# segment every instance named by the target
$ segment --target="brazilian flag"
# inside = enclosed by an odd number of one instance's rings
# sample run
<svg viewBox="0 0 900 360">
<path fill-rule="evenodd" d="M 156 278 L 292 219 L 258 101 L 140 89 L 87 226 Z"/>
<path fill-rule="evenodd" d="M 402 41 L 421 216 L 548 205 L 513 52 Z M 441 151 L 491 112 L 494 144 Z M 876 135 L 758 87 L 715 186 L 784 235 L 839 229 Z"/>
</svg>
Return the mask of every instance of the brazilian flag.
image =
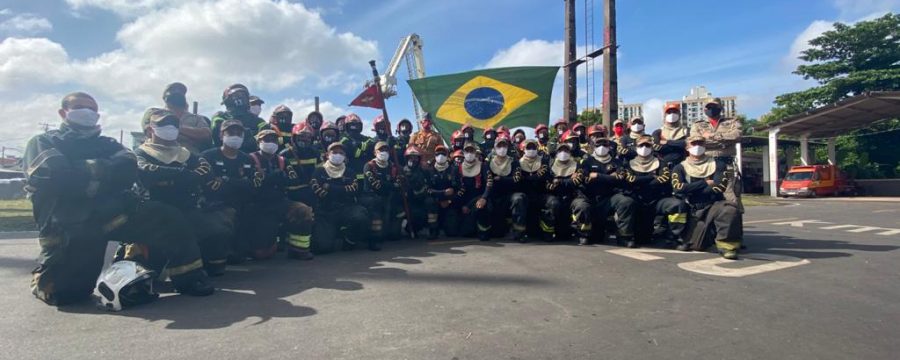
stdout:
<svg viewBox="0 0 900 360">
<path fill-rule="evenodd" d="M 452 132 L 466 124 L 478 129 L 495 128 L 504 125 L 510 128 L 522 126 L 535 126 L 548 121 L 553 84 L 559 67 L 510 67 L 480 70 L 409 80 L 407 81 L 423 109 L 431 114 L 435 126 L 448 143 Z M 481 132 L 477 131 L 476 136 L 480 138 Z"/>
</svg>

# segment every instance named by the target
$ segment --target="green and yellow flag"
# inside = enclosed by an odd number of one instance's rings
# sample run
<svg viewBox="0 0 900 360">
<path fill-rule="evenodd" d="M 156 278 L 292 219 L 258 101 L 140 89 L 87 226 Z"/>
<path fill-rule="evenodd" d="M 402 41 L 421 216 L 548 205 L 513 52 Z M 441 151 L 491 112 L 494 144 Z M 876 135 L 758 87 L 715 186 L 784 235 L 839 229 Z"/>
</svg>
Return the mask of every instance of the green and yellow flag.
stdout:
<svg viewBox="0 0 900 360">
<path fill-rule="evenodd" d="M 522 126 L 534 126 L 548 121 L 553 84 L 559 67 L 510 67 L 504 68 L 486 69 L 454 74 L 429 77 L 407 81 L 423 109 L 431 114 L 435 126 L 447 142 L 453 131 L 467 124 L 479 129 L 504 125 L 510 128 Z M 481 137 L 481 132 L 477 132 L 477 136 Z"/>
</svg>

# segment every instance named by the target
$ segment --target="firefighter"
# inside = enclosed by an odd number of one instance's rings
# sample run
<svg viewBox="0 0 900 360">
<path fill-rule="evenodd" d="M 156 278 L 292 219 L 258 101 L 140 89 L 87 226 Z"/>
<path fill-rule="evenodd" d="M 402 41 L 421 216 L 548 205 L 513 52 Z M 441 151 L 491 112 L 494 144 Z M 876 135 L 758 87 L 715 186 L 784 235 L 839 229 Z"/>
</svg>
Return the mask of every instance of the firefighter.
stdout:
<svg viewBox="0 0 900 360">
<path fill-rule="evenodd" d="M 725 259 L 737 259 L 742 238 L 740 213 L 736 203 L 726 200 L 725 193 L 731 179 L 727 175 L 726 164 L 705 154 L 706 139 L 701 134 L 692 134 L 688 139 L 688 158 L 673 169 L 671 181 L 675 195 L 685 200 L 690 209 L 690 224 L 686 234 L 686 242 L 678 246 L 678 250 L 705 250 L 713 239 L 718 250 Z"/>
<path fill-rule="evenodd" d="M 459 167 L 459 187 L 456 192 L 456 209 L 459 214 L 457 223 L 448 225 L 459 228 L 462 236 L 472 237 L 477 236 L 479 240 L 484 241 L 490 240 L 491 221 L 490 216 L 492 208 L 489 201 L 490 191 L 493 186 L 493 178 L 489 176 L 489 171 L 484 163 L 478 158 L 478 146 L 473 142 L 467 142 L 463 148 L 463 159 Z"/>
<path fill-rule="evenodd" d="M 319 112 L 314 110 L 308 114 L 304 122 L 313 135 L 313 144 L 321 147 L 321 141 L 320 130 L 324 122 L 324 116 Z M 293 128 L 292 130 L 292 136 L 293 134 Z"/>
<path fill-rule="evenodd" d="M 544 157 L 548 156 L 553 157 L 555 154 L 550 151 L 550 138 L 549 131 L 548 127 L 544 124 L 539 124 L 535 129 L 535 137 L 538 142 L 538 150 Z"/>
<path fill-rule="evenodd" d="M 688 133 L 688 129 L 681 124 L 680 104 L 672 104 L 667 104 L 664 110 L 664 121 L 661 128 L 653 132 L 653 140 L 659 147 L 658 152 L 664 165 L 671 170 L 674 166 L 680 163 L 686 158 L 687 154 L 685 150 Z"/>
<path fill-rule="evenodd" d="M 207 160 L 211 167 L 211 173 L 214 178 L 212 183 L 204 193 L 205 199 L 211 209 L 227 209 L 235 214 L 232 219 L 230 226 L 234 232 L 228 239 L 229 249 L 229 262 L 234 264 L 243 262 L 249 250 L 244 240 L 252 236 L 246 220 L 247 216 L 246 205 L 251 201 L 254 188 L 252 182 L 255 172 L 255 168 L 249 156 L 239 150 L 243 142 L 243 136 L 244 128 L 239 120 L 227 120 L 221 126 L 221 147 L 210 149 L 202 153 L 201 157 Z"/>
<path fill-rule="evenodd" d="M 386 142 L 380 141 L 375 144 L 373 151 L 374 158 L 365 164 L 363 172 L 364 180 L 363 190 L 360 196 L 360 201 L 367 209 L 370 221 L 370 231 L 368 243 L 369 250 L 380 251 L 383 241 L 398 240 L 400 232 L 400 220 L 404 217 L 400 196 L 403 180 L 398 166 L 390 161 L 390 147 Z"/>
<path fill-rule="evenodd" d="M 298 175 L 298 179 L 294 184 L 287 187 L 288 198 L 292 201 L 295 201 L 303 203 L 314 208 L 317 198 L 309 185 L 313 173 L 321 161 L 322 150 L 316 142 L 312 131 L 306 123 L 299 123 L 294 125 L 289 146 L 284 150 L 279 153 Z"/>
<path fill-rule="evenodd" d="M 210 295 L 214 290 L 203 271 L 200 251 L 189 223 L 172 206 L 152 201 L 141 202 L 131 190 L 137 178 L 136 156 L 112 138 L 101 136 L 97 103 L 89 94 L 79 92 L 64 96 L 58 113 L 62 121 L 58 128 L 35 136 L 28 141 L 23 159 L 24 170 L 27 181 L 26 190 L 33 205 L 34 218 L 39 230 L 40 253 L 37 267 L 32 273 L 31 291 L 36 297 L 49 305 L 61 306 L 88 300 L 103 266 L 108 242 L 116 240 L 139 244 L 165 256 L 172 282 L 178 292 L 197 296 Z"/>
<path fill-rule="evenodd" d="M 624 123 L 622 119 L 618 119 L 613 122 L 612 134 L 610 134 L 611 140 L 614 145 L 614 149 L 616 150 L 612 155 L 618 158 L 622 159 L 627 152 L 627 135 L 626 128 Z"/>
<path fill-rule="evenodd" d="M 497 128 L 497 136 L 504 135 L 511 138 L 512 136 L 510 130 L 507 126 L 503 125 L 502 125 Z"/>
<path fill-rule="evenodd" d="M 429 191 L 432 200 L 429 204 L 427 219 L 429 227 L 429 238 L 436 239 L 439 235 L 440 230 L 443 229 L 446 235 L 451 237 L 459 235 L 458 228 L 454 226 L 458 221 L 457 213 L 453 209 L 456 191 L 459 186 L 458 170 L 461 163 L 457 164 L 451 161 L 448 156 L 448 150 L 442 145 L 438 145 L 435 149 L 435 158 L 428 165 L 427 172 Z"/>
<path fill-rule="evenodd" d="M 519 167 L 518 159 L 509 154 L 509 149 L 512 145 L 510 139 L 504 135 L 497 138 L 494 148 L 488 160 L 488 175 L 493 181 L 493 186 L 489 199 L 493 209 L 491 216 L 492 222 L 492 237 L 504 237 L 512 227 L 511 240 L 522 241 L 526 234 L 526 223 L 527 199 L 524 193 L 520 192 L 518 184 L 521 180 L 521 171 Z"/>
<path fill-rule="evenodd" d="M 369 226 L 368 215 L 364 207 L 357 203 L 357 195 L 360 189 L 359 180 L 347 170 L 345 161 L 346 157 L 343 147 L 338 141 L 329 145 L 324 162 L 314 171 L 310 186 L 318 198 L 317 206 L 314 210 L 317 214 L 313 232 L 313 253 L 326 253 L 351 248 L 365 239 Z"/>
<path fill-rule="evenodd" d="M 450 142 L 451 147 L 451 151 L 462 151 L 464 146 L 466 142 L 461 131 L 456 129 L 451 135 Z"/>
<path fill-rule="evenodd" d="M 550 177 L 546 186 L 547 194 L 543 209 L 546 214 L 542 220 L 541 226 L 544 231 L 544 239 L 548 241 L 565 239 L 569 238 L 572 224 L 570 216 L 579 185 L 581 181 L 578 177 L 578 162 L 572 157 L 573 143 L 570 138 L 574 136 L 571 131 L 567 131 L 560 137 L 555 158 L 550 166 Z M 588 232 L 591 228 L 578 229 L 579 243 L 587 243 Z"/>
<path fill-rule="evenodd" d="M 525 196 L 526 202 L 526 223 L 532 226 L 526 225 L 526 235 L 517 239 L 521 242 L 526 242 L 529 237 L 540 238 L 544 227 L 555 222 L 553 215 L 545 213 L 542 205 L 547 201 L 546 188 L 549 179 L 549 162 L 547 157 L 540 152 L 540 143 L 534 139 L 526 139 L 521 146 L 522 157 L 518 160 L 521 177 L 517 191 Z"/>
<path fill-rule="evenodd" d="M 592 240 L 602 240 L 606 238 L 606 226 L 608 216 L 614 214 L 614 220 L 617 231 L 616 235 L 617 243 L 632 248 L 637 246 L 634 240 L 634 200 L 622 194 L 626 184 L 625 180 L 626 176 L 625 170 L 620 161 L 612 155 L 610 142 L 596 124 L 590 132 L 593 145 L 592 153 L 581 161 L 577 175 L 584 180 L 584 185 L 580 190 L 578 198 L 573 203 L 573 219 L 581 235 L 588 231 L 592 233 L 592 238 L 584 237 L 579 239 L 579 244 L 586 244 Z"/>
<path fill-rule="evenodd" d="M 342 115 L 336 118 L 334 122 L 335 125 L 337 130 L 340 134 L 344 134 L 346 133 L 346 129 L 345 125 L 347 117 L 348 116 Z"/>
<path fill-rule="evenodd" d="M 407 119 L 401 119 L 397 126 L 396 133 L 397 134 L 395 143 L 394 152 L 398 154 L 398 156 L 403 153 L 405 157 L 405 152 L 409 147 L 411 143 L 412 123 Z M 400 163 L 405 163 L 405 161 L 401 161 Z M 422 158 L 420 155 L 420 159 Z M 424 161 L 422 164 L 424 165 Z"/>
<path fill-rule="evenodd" d="M 725 195 L 726 200 L 735 203 L 742 215 L 744 211 L 741 199 L 742 187 L 740 170 L 736 165 L 736 150 L 735 145 L 742 140 L 742 126 L 739 120 L 735 118 L 723 118 L 722 100 L 718 98 L 712 98 L 705 106 L 704 112 L 706 119 L 696 121 L 692 124 L 690 134 L 702 136 L 706 141 L 705 147 L 709 150 L 705 154 L 717 161 L 726 164 L 725 175 L 729 180 Z"/>
<path fill-rule="evenodd" d="M 179 136 L 178 140 L 179 144 L 190 150 L 193 154 L 199 155 L 203 150 L 209 149 L 212 143 L 212 138 L 210 126 L 210 120 L 206 117 L 194 114 L 188 111 L 188 103 L 186 97 L 187 87 L 183 84 L 179 82 L 168 84 L 163 93 L 163 99 L 165 103 L 165 108 L 176 115 L 180 120 Z M 146 127 L 146 122 L 142 127 Z"/>
<path fill-rule="evenodd" d="M 277 141 L 279 152 L 285 149 L 291 142 L 293 125 L 293 114 L 291 109 L 284 105 L 280 105 L 276 107 L 271 115 L 268 123 L 260 125 L 260 130 L 273 130 L 277 135 Z"/>
<path fill-rule="evenodd" d="M 464 124 L 459 130 L 465 142 L 475 142 L 475 128 L 473 127 L 469 124 Z"/>
<path fill-rule="evenodd" d="M 428 162 L 434 159 L 434 149 L 439 145 L 443 144 L 443 141 L 438 133 L 433 129 L 433 122 L 429 114 L 425 113 L 419 123 L 420 124 L 419 131 L 414 134 L 410 140 L 410 143 L 416 146 L 422 153 L 423 162 Z"/>
<path fill-rule="evenodd" d="M 480 146 L 480 150 L 482 154 L 486 154 L 491 152 L 494 147 L 495 142 L 497 138 L 497 132 L 491 126 L 483 130 L 483 140 Z"/>
<path fill-rule="evenodd" d="M 213 114 L 211 126 L 213 135 L 221 133 L 221 126 L 224 121 L 229 120 L 237 120 L 241 122 L 245 129 L 245 138 L 240 151 L 248 153 L 258 150 L 255 136 L 264 121 L 256 115 L 250 112 L 250 96 L 247 87 L 241 84 L 234 84 L 225 89 L 222 96 L 222 104 L 226 106 L 226 111 Z M 221 146 L 221 140 L 217 137 L 213 137 L 214 146 Z"/>
<path fill-rule="evenodd" d="M 372 158 L 372 150 L 367 148 L 372 146 L 370 137 L 362 134 L 363 123 L 357 114 L 350 114 L 346 116 L 345 125 L 345 131 L 340 141 L 347 154 L 347 170 L 361 179 L 364 165 Z"/>
<path fill-rule="evenodd" d="M 277 154 L 278 148 L 277 139 L 279 135 L 272 130 L 262 130 L 257 135 L 260 150 L 249 155 L 253 161 L 256 171 L 254 182 L 258 189 L 249 208 L 253 233 L 250 245 L 252 257 L 259 260 L 271 258 L 276 250 L 277 238 L 283 235 L 286 239 L 288 258 L 310 261 L 313 257 L 311 250 L 311 234 L 314 218 L 313 209 L 306 204 L 288 200 L 286 192 L 288 188 L 298 185 L 301 180 L 296 170 L 286 162 L 285 158 Z"/>
<path fill-rule="evenodd" d="M 404 157 L 405 161 L 402 166 L 402 178 L 405 180 L 407 201 L 410 211 L 407 218 L 408 223 L 406 227 L 412 238 L 420 231 L 431 226 L 429 214 L 432 207 L 433 199 L 429 193 L 429 177 L 421 160 L 421 152 L 414 146 L 409 146 L 404 152 Z M 433 222 L 437 222 L 436 216 Z M 446 154 L 444 159 L 446 162 Z"/>
<path fill-rule="evenodd" d="M 559 142 L 558 140 L 565 132 L 569 130 L 569 126 L 568 122 L 564 119 L 560 117 L 553 125 L 554 130 L 556 131 L 557 137 L 557 143 Z"/>
<path fill-rule="evenodd" d="M 326 149 L 333 143 L 340 141 L 340 131 L 334 123 L 326 121 L 322 125 L 319 132 L 320 134 L 320 140 L 321 148 Z"/>
<path fill-rule="evenodd" d="M 403 154 L 406 148 L 400 149 L 397 148 L 397 143 L 396 138 L 391 135 L 391 128 L 389 120 L 384 118 L 383 115 L 379 115 L 374 118 L 372 130 L 375 134 L 375 136 L 371 138 L 365 147 L 365 151 L 372 151 L 372 147 L 378 142 L 385 142 L 390 149 L 389 152 L 391 156 L 391 160 L 399 164 L 403 164 Z"/>
<path fill-rule="evenodd" d="M 644 135 L 636 140 L 636 157 L 629 161 L 626 167 L 627 171 L 628 193 L 635 202 L 635 240 L 637 244 L 648 243 L 654 240 L 663 240 L 668 244 L 678 245 L 678 240 L 683 232 L 687 218 L 687 205 L 680 199 L 673 197 L 670 182 L 670 170 L 654 154 L 652 136 Z"/>
<path fill-rule="evenodd" d="M 464 160 L 464 154 L 462 149 L 458 150 L 453 151 L 452 155 L 453 165 L 457 167 L 461 166 Z"/>
<path fill-rule="evenodd" d="M 636 140 L 640 137 L 644 135 L 644 120 L 640 117 L 636 117 L 630 120 L 627 134 L 622 136 L 619 142 L 617 152 L 620 159 L 624 162 L 630 161 L 632 159 L 636 156 L 635 147 Z"/>
<path fill-rule="evenodd" d="M 176 208 L 190 223 L 201 250 L 204 268 L 210 276 L 224 275 L 230 240 L 234 233 L 234 218 L 236 214 L 233 209 L 221 207 L 212 207 L 200 201 L 204 192 L 217 192 L 222 189 L 211 173 L 211 167 L 205 158 L 195 155 L 177 143 L 180 120 L 175 114 L 163 109 L 151 108 L 146 111 L 145 117 L 149 119 L 145 132 L 149 139 L 135 150 L 140 184 L 148 199 L 164 203 Z M 151 254 L 150 259 L 164 265 L 165 259 L 154 259 L 155 255 Z"/>
<path fill-rule="evenodd" d="M 254 95 L 249 95 L 249 102 L 250 106 L 248 111 L 255 116 L 259 117 L 260 113 L 261 115 L 262 106 L 265 102 L 259 97 Z"/>
</svg>

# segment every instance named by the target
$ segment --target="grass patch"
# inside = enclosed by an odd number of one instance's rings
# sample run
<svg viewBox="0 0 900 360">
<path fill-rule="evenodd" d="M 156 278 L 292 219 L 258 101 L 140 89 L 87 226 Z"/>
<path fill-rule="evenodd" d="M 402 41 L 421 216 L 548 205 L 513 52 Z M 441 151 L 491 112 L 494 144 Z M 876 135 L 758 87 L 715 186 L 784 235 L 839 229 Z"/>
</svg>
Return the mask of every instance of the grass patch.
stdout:
<svg viewBox="0 0 900 360">
<path fill-rule="evenodd" d="M 23 199 L 18 200 L 0 200 L 0 232 L 21 231 L 33 231 L 37 229 L 33 219 L 31 200 Z"/>
<path fill-rule="evenodd" d="M 742 194 L 741 199 L 742 203 L 745 207 L 762 206 L 774 206 L 783 205 L 786 204 L 778 199 L 776 199 L 766 195 L 756 194 Z"/>
</svg>

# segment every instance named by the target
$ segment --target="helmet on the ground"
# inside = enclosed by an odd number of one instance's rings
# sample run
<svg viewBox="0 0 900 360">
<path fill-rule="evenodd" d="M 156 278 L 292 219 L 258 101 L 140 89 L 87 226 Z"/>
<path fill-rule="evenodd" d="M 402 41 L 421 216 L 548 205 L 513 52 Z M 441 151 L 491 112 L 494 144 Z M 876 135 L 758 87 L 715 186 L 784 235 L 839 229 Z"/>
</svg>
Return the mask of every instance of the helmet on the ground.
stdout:
<svg viewBox="0 0 900 360">
<path fill-rule="evenodd" d="M 133 261 L 123 260 L 114 263 L 99 276 L 93 295 L 97 299 L 99 306 L 109 311 L 120 311 L 122 308 L 150 302 L 158 298 L 159 294 L 153 290 L 153 281 L 156 276 L 155 272 L 147 269 Z"/>
</svg>

